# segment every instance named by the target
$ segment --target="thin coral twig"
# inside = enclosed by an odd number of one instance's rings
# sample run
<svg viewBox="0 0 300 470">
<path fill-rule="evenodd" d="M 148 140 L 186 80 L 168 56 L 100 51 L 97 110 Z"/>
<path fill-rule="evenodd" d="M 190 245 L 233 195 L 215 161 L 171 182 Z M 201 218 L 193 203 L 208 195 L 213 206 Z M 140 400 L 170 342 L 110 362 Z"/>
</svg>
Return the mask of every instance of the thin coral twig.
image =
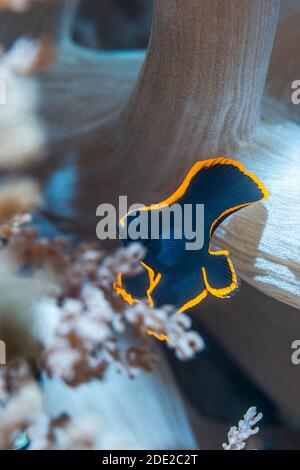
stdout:
<svg viewBox="0 0 300 470">
<path fill-rule="evenodd" d="M 248 409 L 242 420 L 239 420 L 238 427 L 234 426 L 230 428 L 228 435 L 228 444 L 223 443 L 223 449 L 228 450 L 242 450 L 246 446 L 246 442 L 249 437 L 258 433 L 260 431 L 258 426 L 254 427 L 263 417 L 263 413 L 257 413 L 257 408 L 254 406 Z"/>
</svg>

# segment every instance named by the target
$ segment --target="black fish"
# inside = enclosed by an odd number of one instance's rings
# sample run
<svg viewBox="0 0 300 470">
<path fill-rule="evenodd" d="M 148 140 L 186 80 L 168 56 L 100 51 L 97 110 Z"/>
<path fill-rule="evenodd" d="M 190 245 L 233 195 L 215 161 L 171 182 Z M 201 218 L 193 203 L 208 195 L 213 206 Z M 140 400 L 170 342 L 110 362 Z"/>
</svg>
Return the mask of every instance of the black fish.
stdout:
<svg viewBox="0 0 300 470">
<path fill-rule="evenodd" d="M 209 294 L 223 298 L 231 296 L 238 287 L 238 280 L 228 251 L 213 252 L 210 248 L 210 241 L 216 229 L 228 216 L 242 208 L 266 199 L 269 195 L 265 187 L 253 174 L 246 171 L 243 165 L 235 161 L 223 158 L 218 158 L 198 162 L 191 168 L 183 182 L 174 194 L 162 202 L 127 214 L 120 222 L 120 233 L 125 245 L 134 241 L 140 241 L 147 249 L 146 259 L 142 262 L 143 272 L 135 277 L 123 279 L 120 273 L 113 288 L 131 305 L 147 297 L 150 305 L 158 307 L 166 304 L 174 305 L 180 313 L 200 303 Z M 204 206 L 203 247 L 196 250 L 187 250 L 187 243 L 192 242 L 183 235 L 178 239 L 178 229 L 174 217 L 170 218 L 170 224 L 165 232 L 161 223 L 158 238 L 151 238 L 151 229 L 154 225 L 152 218 L 155 211 L 162 213 L 165 209 L 175 208 L 174 204 L 179 204 L 181 208 L 190 206 L 190 230 L 196 230 L 196 207 L 200 204 Z M 139 240 L 133 239 L 128 235 L 130 224 L 139 220 L 142 215 L 148 224 L 146 231 Z M 183 210 L 178 222 L 185 223 Z"/>
</svg>

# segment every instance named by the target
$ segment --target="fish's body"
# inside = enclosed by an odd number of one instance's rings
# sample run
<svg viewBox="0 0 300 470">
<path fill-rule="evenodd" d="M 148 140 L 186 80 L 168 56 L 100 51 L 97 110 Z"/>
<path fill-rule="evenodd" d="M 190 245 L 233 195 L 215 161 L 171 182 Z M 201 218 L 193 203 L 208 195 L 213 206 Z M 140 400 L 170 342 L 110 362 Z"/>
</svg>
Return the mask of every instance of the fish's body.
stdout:
<svg viewBox="0 0 300 470">
<path fill-rule="evenodd" d="M 218 297 L 227 297 L 233 294 L 238 288 L 237 276 L 227 251 L 212 252 L 210 248 L 210 241 L 216 229 L 227 217 L 242 208 L 261 201 L 269 196 L 265 186 L 251 173 L 246 171 L 242 164 L 225 158 L 218 158 L 198 162 L 193 166 L 180 186 L 169 198 L 157 204 L 143 207 L 136 211 L 128 213 L 120 222 L 120 234 L 125 244 L 140 241 L 148 251 L 142 264 L 143 272 L 132 278 L 123 279 L 120 274 L 114 288 L 127 302 L 134 303 L 148 297 L 150 305 L 158 307 L 167 304 L 175 305 L 181 313 L 201 302 L 209 293 Z M 144 223 L 139 239 L 137 229 Z M 130 229 L 133 225 L 135 229 L 134 240 Z"/>
</svg>

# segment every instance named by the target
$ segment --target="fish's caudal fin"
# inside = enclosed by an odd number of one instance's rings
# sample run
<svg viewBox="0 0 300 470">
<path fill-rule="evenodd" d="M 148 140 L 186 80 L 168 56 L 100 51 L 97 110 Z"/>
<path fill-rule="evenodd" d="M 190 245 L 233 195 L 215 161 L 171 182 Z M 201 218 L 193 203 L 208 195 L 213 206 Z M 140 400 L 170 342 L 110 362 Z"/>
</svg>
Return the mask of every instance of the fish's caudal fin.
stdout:
<svg viewBox="0 0 300 470">
<path fill-rule="evenodd" d="M 221 251 L 215 252 L 209 251 L 207 262 L 202 268 L 203 279 L 205 287 L 209 293 L 217 297 L 225 298 L 232 296 L 234 292 L 238 290 L 238 279 L 231 260 L 227 251 Z"/>
</svg>

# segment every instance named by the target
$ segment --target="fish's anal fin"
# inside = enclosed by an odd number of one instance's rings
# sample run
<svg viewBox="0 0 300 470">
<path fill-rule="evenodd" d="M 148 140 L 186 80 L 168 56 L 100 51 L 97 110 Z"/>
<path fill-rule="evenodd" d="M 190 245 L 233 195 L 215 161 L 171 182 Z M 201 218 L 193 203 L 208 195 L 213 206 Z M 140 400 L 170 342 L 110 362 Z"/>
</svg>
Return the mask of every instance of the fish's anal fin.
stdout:
<svg viewBox="0 0 300 470">
<path fill-rule="evenodd" d="M 191 299 L 183 305 L 178 309 L 178 313 L 183 313 L 199 304 L 207 297 L 208 293 L 208 291 L 206 287 L 202 292 L 201 292 L 195 297 Z"/>
</svg>

